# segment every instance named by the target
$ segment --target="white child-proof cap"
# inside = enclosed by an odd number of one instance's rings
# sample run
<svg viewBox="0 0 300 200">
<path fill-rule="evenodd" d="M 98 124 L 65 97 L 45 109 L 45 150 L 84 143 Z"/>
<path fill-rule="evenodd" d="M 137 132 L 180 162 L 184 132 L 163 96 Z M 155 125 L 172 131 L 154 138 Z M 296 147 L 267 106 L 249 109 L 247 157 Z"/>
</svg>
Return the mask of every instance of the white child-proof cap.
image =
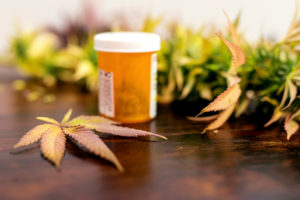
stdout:
<svg viewBox="0 0 300 200">
<path fill-rule="evenodd" d="M 158 51 L 160 48 L 160 36 L 157 34 L 152 33 L 136 32 L 108 32 L 106 33 L 102 33 L 95 35 L 94 40 L 94 46 L 95 50 L 99 51 L 108 52 L 121 52 L 125 53 L 125 52 L 129 53 L 146 52 Z"/>
</svg>

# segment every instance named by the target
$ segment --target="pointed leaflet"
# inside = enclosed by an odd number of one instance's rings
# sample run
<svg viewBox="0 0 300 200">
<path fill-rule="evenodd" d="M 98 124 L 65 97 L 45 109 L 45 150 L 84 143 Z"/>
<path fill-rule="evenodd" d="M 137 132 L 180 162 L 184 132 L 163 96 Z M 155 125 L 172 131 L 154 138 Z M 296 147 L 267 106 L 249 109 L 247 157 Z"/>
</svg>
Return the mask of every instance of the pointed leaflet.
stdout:
<svg viewBox="0 0 300 200">
<path fill-rule="evenodd" d="M 93 129 L 100 132 L 107 133 L 120 136 L 127 137 L 150 136 L 154 136 L 166 139 L 165 137 L 157 134 L 141 130 L 119 126 L 115 126 L 115 124 L 120 124 L 117 122 L 115 122 L 99 116 L 79 116 L 66 123 L 65 125 L 70 126 L 74 126 L 78 125 L 83 126 L 90 129 Z"/>
<path fill-rule="evenodd" d="M 86 148 L 88 150 L 96 155 L 109 161 L 113 163 L 120 171 L 124 171 L 123 167 L 122 166 L 116 157 L 113 153 L 105 144 L 101 139 L 90 130 L 86 128 L 82 127 L 73 127 L 71 128 L 64 128 L 64 130 L 65 134 L 69 136 L 73 139 L 79 144 Z"/>
<path fill-rule="evenodd" d="M 187 117 L 189 120 L 194 121 L 202 122 L 206 121 L 210 121 L 216 119 L 219 115 L 220 114 L 217 114 L 208 116 L 200 117 Z"/>
<path fill-rule="evenodd" d="M 51 118 L 45 117 L 37 117 L 36 119 L 46 122 L 53 124 L 59 125 L 60 123 L 57 121 Z"/>
<path fill-rule="evenodd" d="M 235 84 L 228 88 L 222 93 L 212 102 L 206 107 L 201 111 L 199 115 L 205 112 L 218 111 L 226 109 L 233 104 L 235 104 L 239 98 L 241 94 L 241 90 L 239 84 L 235 83 L 237 84 Z"/>
<path fill-rule="evenodd" d="M 232 23 L 231 22 L 227 13 L 223 10 L 223 12 L 225 16 L 229 26 L 229 29 L 231 33 L 234 44 L 238 45 L 239 43 L 239 37 L 237 33 L 236 29 Z"/>
<path fill-rule="evenodd" d="M 245 57 L 244 53 L 241 48 L 237 45 L 230 42 L 225 39 L 221 34 L 217 33 L 215 34 L 223 41 L 230 51 L 232 55 L 233 62 L 235 66 L 235 68 L 237 68 L 244 64 L 245 62 Z"/>
<path fill-rule="evenodd" d="M 69 109 L 69 110 L 65 115 L 62 120 L 61 123 L 62 124 L 67 123 L 65 122 L 69 121 L 70 118 L 72 114 L 72 109 Z"/>
<path fill-rule="evenodd" d="M 234 110 L 235 106 L 235 104 L 233 104 L 230 106 L 225 110 L 220 113 L 217 119 L 210 124 L 204 129 L 203 133 L 205 133 L 206 130 L 213 130 L 217 129 L 223 125 L 229 118 Z"/>
<path fill-rule="evenodd" d="M 290 117 L 286 117 L 285 123 L 284 124 L 284 128 L 287 133 L 287 140 L 290 140 L 291 136 L 295 134 L 298 130 L 299 128 L 299 124 Z"/>
<path fill-rule="evenodd" d="M 167 138 L 161 135 L 146 131 L 132 128 L 125 127 L 112 125 L 106 124 L 102 124 L 97 127 L 95 127 L 95 130 L 104 133 L 106 133 L 118 136 L 127 137 L 131 137 L 148 136 L 154 136 L 167 140 Z"/>
<path fill-rule="evenodd" d="M 41 124 L 43 125 L 39 125 L 28 131 L 19 141 L 15 146 L 14 144 L 14 148 L 18 148 L 24 146 L 29 145 L 33 143 L 38 141 L 42 136 L 45 132 L 46 131 L 54 125 L 48 124 Z"/>
<path fill-rule="evenodd" d="M 65 149 L 65 145 L 66 139 L 64 134 L 62 130 L 59 126 L 51 126 L 42 136 L 42 138 L 40 144 L 42 153 L 47 159 L 51 161 L 58 167 L 60 166 L 60 163 L 63 157 Z"/>
<path fill-rule="evenodd" d="M 74 126 L 81 125 L 86 127 L 87 128 L 94 129 L 101 124 L 119 124 L 119 123 L 108 119 L 103 117 L 97 116 L 87 116 L 81 115 L 64 124 L 64 125 L 69 126 Z"/>
</svg>

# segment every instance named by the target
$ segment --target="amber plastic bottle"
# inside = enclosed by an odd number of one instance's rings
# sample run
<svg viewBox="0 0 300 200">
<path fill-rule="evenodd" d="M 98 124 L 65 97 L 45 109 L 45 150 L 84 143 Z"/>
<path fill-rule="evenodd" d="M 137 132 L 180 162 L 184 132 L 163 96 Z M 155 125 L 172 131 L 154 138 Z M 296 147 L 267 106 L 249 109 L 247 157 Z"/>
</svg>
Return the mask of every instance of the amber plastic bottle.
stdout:
<svg viewBox="0 0 300 200">
<path fill-rule="evenodd" d="M 98 52 L 99 80 L 99 113 L 104 116 L 123 123 L 136 123 L 148 121 L 156 117 L 156 96 L 157 90 L 156 86 L 157 70 L 157 56 L 156 52 L 160 47 L 160 39 L 157 34 L 130 32 L 116 32 L 114 33 L 107 33 L 97 34 L 95 37 L 95 48 Z"/>
</svg>

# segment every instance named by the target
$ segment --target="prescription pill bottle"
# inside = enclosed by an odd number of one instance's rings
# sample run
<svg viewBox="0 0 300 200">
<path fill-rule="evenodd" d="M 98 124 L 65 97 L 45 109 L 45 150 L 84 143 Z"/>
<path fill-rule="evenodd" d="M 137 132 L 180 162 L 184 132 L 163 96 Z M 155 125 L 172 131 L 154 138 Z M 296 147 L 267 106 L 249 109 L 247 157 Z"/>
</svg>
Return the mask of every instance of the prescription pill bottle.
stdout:
<svg viewBox="0 0 300 200">
<path fill-rule="evenodd" d="M 157 79 L 157 52 L 160 48 L 160 39 L 159 35 L 151 33 L 135 32 L 111 32 L 98 34 L 94 38 L 94 47 L 98 54 L 99 82 L 99 114 L 122 123 L 134 123 L 145 122 L 155 118 L 156 114 Z"/>
</svg>

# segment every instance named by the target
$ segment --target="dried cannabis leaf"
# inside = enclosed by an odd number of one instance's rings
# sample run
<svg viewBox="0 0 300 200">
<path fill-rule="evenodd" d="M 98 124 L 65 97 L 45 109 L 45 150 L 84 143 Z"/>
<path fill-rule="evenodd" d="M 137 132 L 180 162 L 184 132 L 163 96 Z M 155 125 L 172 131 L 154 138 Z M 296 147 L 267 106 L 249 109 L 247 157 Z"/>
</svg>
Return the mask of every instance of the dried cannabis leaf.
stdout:
<svg viewBox="0 0 300 200">
<path fill-rule="evenodd" d="M 53 119 L 46 117 L 37 117 L 37 119 L 42 121 L 47 122 L 51 124 L 54 124 L 59 125 L 59 122 Z"/>
<path fill-rule="evenodd" d="M 116 125 L 121 123 L 117 122 L 116 122 L 103 117 L 97 116 L 89 116 L 81 115 L 67 122 L 65 122 L 65 125 L 73 126 L 76 125 L 83 125 L 88 128 L 92 129 L 96 129 L 93 127 L 96 127 L 103 124 L 111 124 Z"/>
<path fill-rule="evenodd" d="M 229 29 L 231 33 L 233 41 L 234 44 L 238 45 L 240 41 L 240 39 L 235 27 L 231 22 L 230 19 L 228 15 L 224 10 L 223 12 L 226 18 L 227 22 L 229 26 Z"/>
<path fill-rule="evenodd" d="M 64 129 L 65 134 L 69 136 L 77 142 L 77 144 L 81 145 L 94 154 L 107 160 L 112 162 L 120 171 L 124 171 L 123 167 L 122 166 L 116 157 L 100 138 L 96 135 L 90 130 L 81 126 L 77 127 L 67 128 Z"/>
<path fill-rule="evenodd" d="M 51 161 L 58 167 L 59 167 L 65 151 L 65 145 L 66 139 L 61 127 L 54 125 L 53 125 L 44 133 L 41 140 L 41 145 L 40 143 L 42 153 L 45 157 Z"/>
<path fill-rule="evenodd" d="M 235 68 L 237 68 L 244 64 L 245 62 L 245 56 L 243 50 L 237 45 L 226 40 L 221 34 L 217 33 L 215 34 L 223 41 L 230 51 L 232 55 L 233 62 L 235 66 Z"/>
<path fill-rule="evenodd" d="M 69 110 L 65 115 L 60 123 L 53 119 L 45 117 L 37 117 L 39 120 L 48 122 L 48 124 L 39 125 L 27 132 L 13 148 L 17 148 L 31 144 L 41 139 L 40 144 L 42 153 L 48 160 L 52 162 L 58 167 L 59 167 L 65 151 L 66 135 L 74 140 L 78 146 L 82 146 L 86 149 L 98 156 L 112 162 L 116 166 L 118 170 L 123 171 L 124 169 L 116 157 L 100 138 L 92 131 L 90 129 L 96 130 L 100 132 L 127 137 L 150 136 L 154 136 L 166 139 L 166 137 L 150 132 L 115 125 L 120 123 L 118 123 L 99 116 L 79 116 L 71 120 L 70 119 L 73 110 Z"/>
<path fill-rule="evenodd" d="M 206 112 L 219 111 L 225 110 L 217 115 L 217 119 L 210 124 L 204 129 L 203 134 L 207 130 L 214 130 L 222 126 L 229 118 L 233 112 L 241 95 L 241 89 L 239 83 L 241 79 L 237 75 L 237 68 L 245 63 L 245 56 L 243 51 L 239 45 L 239 37 L 235 28 L 232 24 L 226 12 L 224 13 L 229 25 L 229 29 L 233 38 L 233 43 L 226 40 L 221 34 L 217 33 L 216 34 L 224 43 L 230 51 L 232 55 L 232 59 L 233 63 L 226 74 L 227 82 L 229 87 L 222 93 L 212 102 L 201 111 L 196 117 Z M 215 116 L 211 117 L 214 118 Z"/>
<path fill-rule="evenodd" d="M 114 135 L 125 137 L 131 137 L 148 136 L 154 136 L 167 140 L 167 138 L 161 135 L 153 133 L 150 132 L 127 127 L 117 126 L 106 124 L 94 128 L 96 129 L 94 130 L 104 133 L 108 133 Z"/>
<path fill-rule="evenodd" d="M 115 126 L 120 123 L 101 117 L 97 116 L 79 116 L 68 122 L 64 125 L 71 126 L 84 126 L 87 128 L 95 130 L 99 132 L 106 133 L 119 136 L 128 137 L 150 136 L 154 136 L 166 139 L 166 137 L 153 133 L 147 131 L 139 130 L 131 128 L 119 126 Z"/>
<path fill-rule="evenodd" d="M 199 115 L 206 112 L 217 111 L 225 110 L 233 104 L 235 104 L 239 98 L 241 94 L 241 90 L 239 84 L 237 83 L 228 88 L 222 93 L 212 102 L 206 107 L 201 111 Z"/>
<path fill-rule="evenodd" d="M 20 140 L 15 146 L 14 144 L 14 148 L 18 148 L 20 147 L 29 145 L 39 140 L 45 132 L 47 130 L 54 125 L 48 124 L 43 124 L 35 127 L 26 133 Z"/>
<path fill-rule="evenodd" d="M 72 109 L 70 109 L 64 116 L 61 122 L 61 124 L 63 124 L 67 122 L 67 120 L 68 122 L 72 114 Z"/>
<path fill-rule="evenodd" d="M 186 117 L 190 120 L 193 121 L 202 122 L 207 121 L 211 121 L 217 118 L 219 114 L 215 114 L 215 115 L 206 116 L 202 117 Z"/>
<path fill-rule="evenodd" d="M 235 106 L 235 104 L 233 104 L 230 106 L 225 110 L 221 112 L 216 120 L 211 123 L 204 129 L 203 133 L 205 133 L 206 130 L 214 130 L 220 128 L 229 118 L 234 110 Z"/>
</svg>

